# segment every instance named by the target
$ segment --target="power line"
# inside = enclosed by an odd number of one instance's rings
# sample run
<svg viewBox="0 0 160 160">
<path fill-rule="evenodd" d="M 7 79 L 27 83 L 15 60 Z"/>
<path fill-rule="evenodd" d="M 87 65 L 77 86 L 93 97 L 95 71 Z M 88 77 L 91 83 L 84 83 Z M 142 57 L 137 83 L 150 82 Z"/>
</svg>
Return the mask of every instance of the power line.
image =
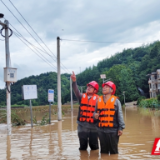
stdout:
<svg viewBox="0 0 160 160">
<path fill-rule="evenodd" d="M 17 38 L 19 38 L 24 44 L 27 45 L 33 52 L 36 53 L 41 59 L 43 59 L 47 64 L 49 64 L 51 67 L 56 70 L 56 68 L 53 67 L 52 64 L 40 52 L 37 53 L 37 52 L 34 51 L 26 42 L 24 42 L 25 41 L 20 38 L 20 36 L 14 31 L 15 36 L 16 35 Z M 41 56 L 39 54 L 41 54 Z M 39 53 L 39 54 L 38 53 Z M 42 57 L 41 57 L 42 56 Z"/>
<path fill-rule="evenodd" d="M 12 5 L 21 16 L 23 19 L 28 25 L 37 36 L 46 47 L 54 56 L 56 59 L 56 57 L 53 53 L 43 41 L 36 32 L 27 21 L 16 7 L 11 1 L 12 0 L 9 0 Z"/>
<path fill-rule="evenodd" d="M 23 36 L 11 23 L 10 24 L 18 33 L 17 35 L 20 37 L 22 37 L 24 41 L 25 41 L 31 45 L 32 46 L 37 50 L 37 49 L 47 54 L 47 55 L 49 55 L 50 57 L 53 57 L 44 51 L 34 45 L 25 38 Z M 52 64 L 54 67 L 57 67 Z M 14 33 L 17 33 L 14 31 Z M 18 34 L 19 34 L 19 35 Z M 50 62 L 51 63 L 51 62 Z M 61 67 L 62 67 L 62 66 Z M 63 70 L 64 70 L 64 69 Z"/>
<path fill-rule="evenodd" d="M 45 46 L 54 56 L 56 59 L 56 56 L 54 54 L 43 41 L 38 35 L 34 29 L 33 30 L 33 26 L 32 28 L 31 26 L 19 11 L 13 3 L 9 0 L 12 5 L 21 16 L 23 19 L 28 25 L 37 36 Z M 1 0 L 2 2 L 5 6 L 17 20 L 25 29 L 32 37 L 42 48 L 46 51 L 39 43 L 30 33 L 28 30 L 27 28 L 26 30 L 26 28 L 18 19 L 13 13 L 5 4 L 2 0 Z M 65 69 L 66 70 L 67 69 L 67 71 L 71 72 L 70 71 L 61 63 L 62 66 L 61 67 L 63 66 Z M 55 61 L 57 60 L 52 59 Z"/>
<path fill-rule="evenodd" d="M 23 36 L 11 23 L 9 24 L 18 32 L 19 36 L 20 36 L 28 43 L 35 48 L 43 52 L 51 57 L 52 57 L 52 56 L 39 48 L 34 45 L 25 38 Z M 56 67 L 55 65 L 54 67 Z M 15 32 L 14 31 L 14 33 L 15 33 Z"/>
<path fill-rule="evenodd" d="M 105 43 L 103 44 L 108 43 L 145 43 L 143 42 L 107 42 L 93 41 L 89 41 L 81 40 L 67 39 L 62 39 L 60 40 L 71 41 L 79 42 L 86 43 Z"/>
<path fill-rule="evenodd" d="M 44 48 L 33 36 L 28 30 L 20 21 L 13 13 L 5 4 L 2 0 L 1 1 L 3 4 L 10 12 L 16 19 L 23 27 L 35 41 L 48 53 Z M 56 61 L 55 59 L 54 61 Z"/>
<path fill-rule="evenodd" d="M 26 41 L 28 44 L 35 48 L 36 50 L 39 50 L 47 54 L 47 55 L 52 56 L 47 53 L 44 51 L 37 47 L 32 44 L 31 42 L 29 42 L 26 38 L 23 37 L 23 35 L 11 23 L 10 24 L 18 33 L 17 33 L 14 31 L 15 34 L 17 34 L 16 36 L 20 36 L 18 37 L 21 40 L 19 37 L 23 38 L 24 41 Z M 57 67 L 52 64 L 56 68 Z M 45 57 L 40 53 L 42 56 Z M 31 49 L 29 46 L 27 45 Z M 48 58 L 47 61 L 48 61 Z M 51 63 L 51 62 L 48 62 Z M 20 34 L 18 35 L 18 34 Z M 24 43 L 24 42 L 22 41 Z M 33 49 L 32 50 L 33 51 Z M 26 44 L 26 43 L 25 43 Z M 38 51 L 37 51 L 38 52 Z M 62 67 L 62 66 L 61 67 Z M 64 69 L 63 70 L 64 70 Z"/>
</svg>

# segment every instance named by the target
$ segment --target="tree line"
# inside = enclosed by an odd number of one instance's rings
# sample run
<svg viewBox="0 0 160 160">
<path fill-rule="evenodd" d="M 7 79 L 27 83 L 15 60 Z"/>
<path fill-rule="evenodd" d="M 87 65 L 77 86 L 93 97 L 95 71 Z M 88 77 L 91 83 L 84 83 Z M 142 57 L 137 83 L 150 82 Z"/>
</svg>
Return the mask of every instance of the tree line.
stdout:
<svg viewBox="0 0 160 160">
<path fill-rule="evenodd" d="M 146 75 L 152 72 L 154 72 L 158 69 L 160 69 L 160 42 L 157 41 L 153 43 L 132 49 L 125 49 L 121 52 L 114 55 L 109 58 L 104 59 L 97 64 L 97 66 L 88 67 L 84 71 L 77 75 L 77 84 L 80 86 L 84 86 L 83 90 L 85 93 L 86 84 L 90 81 L 94 80 L 98 82 L 100 86 L 100 90 L 99 90 L 98 94 L 101 95 L 101 91 L 102 79 L 100 78 L 100 74 L 106 74 L 106 79 L 110 79 L 116 84 L 117 88 L 116 93 L 116 97 L 117 95 L 123 104 L 123 96 L 122 94 L 125 90 L 126 100 L 127 102 L 137 100 L 140 95 L 137 88 L 140 87 L 144 92 L 149 93 L 148 78 Z M 32 76 L 19 80 L 11 86 L 11 90 L 12 94 L 11 101 L 12 105 L 29 105 L 29 101 L 24 101 L 22 98 L 22 91 L 21 89 L 22 85 L 27 85 L 36 84 L 38 89 L 38 99 L 32 101 L 34 106 L 39 105 L 44 105 L 48 104 L 48 99 L 47 95 L 48 93 L 48 89 L 55 89 L 55 104 L 57 101 L 57 74 L 54 72 L 47 72 L 36 76 Z M 62 104 L 63 104 L 70 100 L 70 79 L 69 81 L 70 75 L 68 74 L 61 74 L 61 82 Z M 0 106 L 5 106 L 6 100 L 6 93 L 5 89 L 0 89 Z M 76 98 L 74 95 L 74 101 Z"/>
</svg>

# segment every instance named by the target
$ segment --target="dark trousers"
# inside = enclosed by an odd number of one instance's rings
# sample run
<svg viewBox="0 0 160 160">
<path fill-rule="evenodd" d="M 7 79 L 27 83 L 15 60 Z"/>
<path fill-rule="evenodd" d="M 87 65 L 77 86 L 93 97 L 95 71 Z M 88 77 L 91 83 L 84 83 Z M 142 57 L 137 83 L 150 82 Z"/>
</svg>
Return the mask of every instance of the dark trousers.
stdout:
<svg viewBox="0 0 160 160">
<path fill-rule="evenodd" d="M 78 134 L 80 145 L 79 151 L 80 150 L 86 150 L 88 146 L 88 143 L 92 151 L 93 150 L 99 149 L 98 144 L 98 135 L 97 130 L 93 129 L 86 128 L 80 125 L 78 125 Z"/>
<path fill-rule="evenodd" d="M 117 132 L 115 133 L 107 133 L 98 131 L 99 141 L 100 139 L 101 153 L 119 154 L 118 153 L 118 145 L 119 137 Z"/>
</svg>

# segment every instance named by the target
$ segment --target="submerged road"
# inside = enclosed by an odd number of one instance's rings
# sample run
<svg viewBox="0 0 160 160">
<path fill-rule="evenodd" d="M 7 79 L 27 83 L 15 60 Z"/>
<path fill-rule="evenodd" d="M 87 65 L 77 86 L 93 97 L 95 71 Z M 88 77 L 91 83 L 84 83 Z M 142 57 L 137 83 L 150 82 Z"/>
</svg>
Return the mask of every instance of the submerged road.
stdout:
<svg viewBox="0 0 160 160">
<path fill-rule="evenodd" d="M 52 117 L 52 124 L 44 126 L 35 126 L 31 129 L 30 125 L 15 127 L 12 128 L 12 137 L 6 136 L 6 125 L 0 125 L 0 160 L 13 160 L 18 160 L 22 159 L 31 160 L 41 159 L 45 160 L 52 159 L 57 160 L 61 159 L 76 160 L 82 159 L 83 160 L 99 160 L 103 159 L 112 160 L 117 159 L 128 160 L 133 159 L 144 160 L 160 159 L 160 156 L 152 156 L 151 153 L 155 137 L 160 137 L 160 117 L 142 115 L 137 108 L 131 104 L 127 104 L 125 109 L 123 111 L 124 119 L 126 124 L 126 128 L 123 134 L 120 138 L 119 145 L 119 155 L 112 155 L 100 154 L 99 150 L 95 151 L 90 151 L 90 148 L 86 151 L 78 151 L 79 145 L 77 134 L 77 126 L 76 121 L 77 113 L 77 109 L 74 109 L 74 113 L 70 113 L 69 115 L 63 117 L 63 121 L 57 121 L 56 117 Z"/>
</svg>

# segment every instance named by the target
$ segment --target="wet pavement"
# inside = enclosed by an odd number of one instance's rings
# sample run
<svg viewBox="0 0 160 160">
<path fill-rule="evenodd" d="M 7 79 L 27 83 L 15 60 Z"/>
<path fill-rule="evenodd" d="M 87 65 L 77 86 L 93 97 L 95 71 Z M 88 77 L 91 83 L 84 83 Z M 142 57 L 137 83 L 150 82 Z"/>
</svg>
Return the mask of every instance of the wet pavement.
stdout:
<svg viewBox="0 0 160 160">
<path fill-rule="evenodd" d="M 6 126 L 1 124 L 0 127 L 0 160 L 6 160 L 4 159 L 13 160 L 18 160 L 22 159 L 31 160 L 41 159 L 46 160 L 51 159 L 58 160 L 62 159 L 73 160 L 80 160 L 78 159 L 87 160 L 97 160 L 105 159 L 109 160 L 120 159 L 125 160 L 134 159 L 145 160 L 160 159 L 160 156 L 152 156 L 151 153 L 155 137 L 160 137 L 160 117 L 156 117 L 144 116 L 140 114 L 136 107 L 128 107 L 123 111 L 124 119 L 126 124 L 126 128 L 120 138 L 119 145 L 119 155 L 114 155 L 100 154 L 98 150 L 94 151 L 90 151 L 90 148 L 86 151 L 78 151 L 79 143 L 77 135 L 77 125 L 76 121 L 78 109 L 74 109 L 74 113 L 70 113 L 63 117 L 63 121 L 57 121 L 56 116 L 52 116 L 52 124 L 44 126 L 34 126 L 32 129 L 29 124 L 25 126 L 15 127 L 12 128 L 12 135 L 7 137 L 6 133 Z"/>
</svg>

